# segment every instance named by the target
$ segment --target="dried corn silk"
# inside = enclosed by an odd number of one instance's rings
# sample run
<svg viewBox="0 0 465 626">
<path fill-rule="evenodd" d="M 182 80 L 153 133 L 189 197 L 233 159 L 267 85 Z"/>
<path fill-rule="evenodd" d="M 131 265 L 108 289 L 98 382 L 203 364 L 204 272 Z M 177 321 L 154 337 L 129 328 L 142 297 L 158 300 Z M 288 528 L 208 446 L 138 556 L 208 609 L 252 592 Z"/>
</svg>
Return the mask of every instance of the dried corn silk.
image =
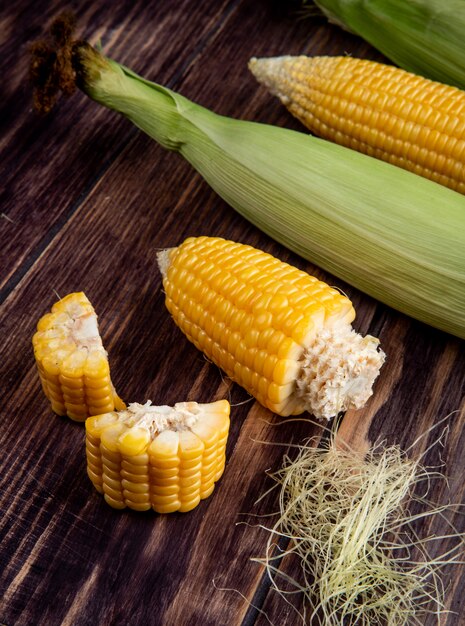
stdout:
<svg viewBox="0 0 465 626">
<path fill-rule="evenodd" d="M 265 557 L 252 559 L 266 567 L 273 588 L 296 610 L 296 623 L 334 626 L 342 624 L 366 626 L 380 625 L 403 626 L 407 624 L 423 626 L 426 614 L 437 615 L 438 625 L 444 612 L 444 582 L 440 571 L 443 566 L 459 562 L 464 556 L 465 536 L 448 523 L 453 532 L 448 536 L 420 538 L 416 531 L 420 522 L 457 511 L 456 505 L 435 506 L 427 500 L 427 492 L 433 479 L 445 479 L 437 470 L 423 467 L 419 461 L 411 459 L 397 446 L 371 448 L 365 457 L 332 438 L 328 446 L 314 446 L 312 442 L 299 446 L 296 459 L 285 456 L 282 468 L 271 476 L 276 483 L 263 497 L 275 489 L 279 489 L 279 508 L 274 525 L 259 524 L 269 535 Z M 299 573 L 295 578 L 287 573 L 286 566 L 288 559 L 295 559 Z M 438 540 L 449 540 L 452 544 L 440 555 L 434 546 Z"/>
</svg>

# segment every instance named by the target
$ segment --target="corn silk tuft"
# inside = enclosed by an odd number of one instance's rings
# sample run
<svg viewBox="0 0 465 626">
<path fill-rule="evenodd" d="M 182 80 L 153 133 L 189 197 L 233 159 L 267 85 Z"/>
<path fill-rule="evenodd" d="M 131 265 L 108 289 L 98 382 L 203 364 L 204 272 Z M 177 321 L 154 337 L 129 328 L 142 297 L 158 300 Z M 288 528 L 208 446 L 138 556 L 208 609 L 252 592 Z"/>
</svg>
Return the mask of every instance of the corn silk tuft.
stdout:
<svg viewBox="0 0 465 626">
<path fill-rule="evenodd" d="M 453 532 L 448 536 L 420 538 L 417 531 L 419 524 L 435 522 L 429 518 L 437 516 L 447 520 L 446 513 L 457 509 L 452 505 L 434 506 L 426 498 L 432 480 L 445 478 L 435 469 L 422 466 L 421 459 L 413 460 L 397 446 L 375 446 L 364 456 L 346 446 L 332 436 L 328 446 L 314 446 L 311 441 L 299 447 L 296 459 L 285 456 L 282 468 L 270 476 L 276 483 L 261 499 L 275 488 L 279 488 L 279 514 L 272 527 L 259 525 L 269 533 L 265 557 L 252 559 L 265 566 L 273 588 L 293 607 L 303 624 L 338 625 L 422 625 L 426 614 L 436 614 L 439 625 L 441 616 L 445 613 L 443 580 L 440 571 L 444 566 L 458 562 L 463 553 L 465 537 L 447 521 Z M 286 573 L 286 564 L 290 556 L 300 563 L 299 581 Z M 438 555 L 438 540 L 451 540 L 455 545 Z M 296 605 L 296 596 L 303 598 L 302 604 Z"/>
</svg>

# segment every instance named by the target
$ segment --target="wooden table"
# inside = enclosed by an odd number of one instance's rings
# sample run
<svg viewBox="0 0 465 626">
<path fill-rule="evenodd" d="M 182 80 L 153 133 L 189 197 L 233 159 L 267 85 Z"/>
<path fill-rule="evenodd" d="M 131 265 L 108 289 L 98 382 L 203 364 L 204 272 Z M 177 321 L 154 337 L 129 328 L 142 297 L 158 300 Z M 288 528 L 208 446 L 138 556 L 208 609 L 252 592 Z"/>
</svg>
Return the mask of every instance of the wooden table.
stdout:
<svg viewBox="0 0 465 626">
<path fill-rule="evenodd" d="M 279 468 L 287 446 L 319 432 L 307 422 L 287 423 L 261 408 L 186 341 L 166 312 L 156 260 L 157 249 L 175 245 L 189 235 L 217 235 L 255 245 L 329 281 L 349 294 L 357 310 L 356 330 L 379 336 L 388 358 L 372 399 L 363 411 L 347 413 L 341 425 L 345 437 L 360 446 L 365 439 L 407 445 L 453 410 L 445 445 L 433 447 L 426 457 L 428 465 L 444 462 L 450 488 L 435 480 L 431 497 L 436 501 L 464 502 L 464 353 L 461 341 L 414 321 L 378 303 L 302 260 L 258 231 L 221 200 L 183 159 L 155 144 L 124 119 L 77 94 L 44 118 L 33 113 L 27 77 L 28 48 L 61 9 L 60 3 L 19 0 L 2 13 L 1 24 L 2 97 L 0 258 L 1 276 L 1 416 L 0 624 L 12 625 L 262 626 L 269 623 L 286 626 L 299 623 L 289 606 L 272 591 L 264 569 L 250 558 L 264 555 L 267 532 L 238 522 L 258 522 L 251 515 L 276 511 L 276 493 L 255 505 L 255 501 L 271 484 L 264 470 Z M 226 397 L 234 404 L 225 473 L 212 496 L 190 513 L 164 516 L 112 510 L 93 488 L 86 475 L 82 425 L 54 415 L 40 389 L 30 343 L 37 320 L 59 296 L 83 289 L 96 308 L 116 387 L 124 399 L 169 404 L 189 398 L 204 402 Z M 78 15 L 81 34 L 94 43 L 100 40 L 105 53 L 140 73 L 222 114 L 303 130 L 246 70 L 249 57 L 288 54 L 350 54 L 382 60 L 381 56 L 362 41 L 317 18 L 302 20 L 278 4 L 242 0 L 91 3 L 78 0 L 72 4 Z M 463 603 L 464 566 L 445 568 L 446 606 L 454 612 L 440 622 L 449 626 L 465 623 Z M 445 522 L 425 520 L 418 532 L 442 534 L 449 531 Z M 437 429 L 419 441 L 412 452 L 419 455 L 440 434 Z M 448 516 L 459 531 L 465 531 L 464 514 Z M 445 541 L 436 543 L 438 551 L 451 545 Z"/>
</svg>

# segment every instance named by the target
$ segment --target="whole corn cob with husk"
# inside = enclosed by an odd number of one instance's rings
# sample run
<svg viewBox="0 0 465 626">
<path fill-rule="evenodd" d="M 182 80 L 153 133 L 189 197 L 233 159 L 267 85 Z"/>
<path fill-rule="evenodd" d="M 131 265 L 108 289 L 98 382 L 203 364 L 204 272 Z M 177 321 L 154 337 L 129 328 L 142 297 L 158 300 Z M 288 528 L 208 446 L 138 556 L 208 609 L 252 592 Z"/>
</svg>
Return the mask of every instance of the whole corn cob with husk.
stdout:
<svg viewBox="0 0 465 626">
<path fill-rule="evenodd" d="M 249 67 L 256 78 L 278 97 L 291 113 L 316 135 L 391 163 L 449 187 L 461 193 L 465 193 L 465 93 L 454 87 L 445 86 L 394 67 L 366 60 L 347 57 L 328 57 L 285 56 L 272 58 L 251 59 Z"/>
<path fill-rule="evenodd" d="M 348 298 L 319 280 L 253 247 L 214 237 L 187 238 L 179 247 L 158 254 L 167 307 L 176 323 L 193 343 L 210 359 L 247 390 L 263 405 L 283 416 L 309 411 L 318 418 L 330 418 L 347 409 L 362 407 L 371 394 L 374 381 L 384 360 L 384 353 L 378 349 L 378 340 L 370 336 L 362 337 L 350 327 L 356 313 Z"/>
<path fill-rule="evenodd" d="M 398 65 L 409 71 L 420 74 L 429 78 L 465 89 L 465 55 L 463 42 L 465 29 L 465 3 L 461 0 L 314 0 L 315 4 L 320 8 L 330 21 L 362 37 Z"/>
<path fill-rule="evenodd" d="M 84 421 L 88 416 L 125 408 L 125 404 L 117 395 L 111 381 L 108 359 L 99 334 L 96 313 L 83 292 L 69 294 L 54 304 L 51 310 L 39 320 L 33 339 L 34 354 L 43 390 L 51 403 L 52 410 L 59 415 L 66 415 L 75 421 Z"/>
<path fill-rule="evenodd" d="M 225 451 L 229 428 L 230 405 L 225 399 L 208 404 L 189 402 L 176 403 L 174 407 L 132 403 L 126 411 L 108 413 L 88 418 L 86 422 L 86 450 L 88 475 L 97 490 L 103 494 L 107 503 L 117 509 L 130 508 L 141 512 L 152 508 L 158 513 L 186 512 L 196 507 L 201 500 L 210 496 L 225 467 Z"/>
<path fill-rule="evenodd" d="M 245 217 L 268 234 L 302 256 L 379 300 L 420 320 L 461 337 L 465 336 L 465 200 L 463 196 L 423 178 L 388 164 L 326 141 L 286 129 L 218 116 L 168 89 L 143 79 L 128 69 L 105 57 L 85 42 L 74 41 L 69 34 L 51 43 L 38 43 L 30 67 L 36 85 L 35 102 L 44 110 L 50 110 L 61 84 L 67 93 L 73 79 L 94 100 L 121 113 L 166 148 L 176 150 L 190 162 L 222 197 Z"/>
</svg>

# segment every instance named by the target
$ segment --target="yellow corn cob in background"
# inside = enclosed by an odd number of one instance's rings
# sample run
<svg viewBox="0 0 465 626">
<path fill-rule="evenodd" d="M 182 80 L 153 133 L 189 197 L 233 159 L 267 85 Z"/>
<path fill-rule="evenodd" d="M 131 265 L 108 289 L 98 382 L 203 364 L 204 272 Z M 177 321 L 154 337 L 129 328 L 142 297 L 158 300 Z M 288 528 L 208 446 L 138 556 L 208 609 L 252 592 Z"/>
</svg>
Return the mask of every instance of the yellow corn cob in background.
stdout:
<svg viewBox="0 0 465 626">
<path fill-rule="evenodd" d="M 329 418 L 348 408 L 361 408 L 372 392 L 372 385 L 384 360 L 384 353 L 378 350 L 378 340 L 369 336 L 363 338 L 351 328 L 355 313 L 350 300 L 321 281 L 261 251 L 248 246 L 217 238 L 199 237 L 188 239 L 179 247 L 159 253 L 158 260 L 163 279 L 167 307 L 176 323 L 193 343 L 232 378 L 246 389 L 263 405 L 282 416 L 309 411 L 319 418 Z"/>
<path fill-rule="evenodd" d="M 284 56 L 250 60 L 249 67 L 256 79 L 278 97 L 291 113 L 316 135 L 391 163 L 437 182 L 465 194 L 465 92 L 418 76 L 398 68 L 371 61 L 347 57 L 326 57 Z"/>
<path fill-rule="evenodd" d="M 196 507 L 201 500 L 210 496 L 225 467 L 225 451 L 229 428 L 230 406 L 226 399 L 208 404 L 189 402 L 177 403 L 174 407 L 132 403 L 126 411 L 108 413 L 86 419 L 86 450 L 88 475 L 95 487 L 112 507 L 120 509 L 127 507 L 135 510 L 144 511 L 152 508 L 159 513 L 186 512 Z"/>
<path fill-rule="evenodd" d="M 111 382 L 108 359 L 99 334 L 95 311 L 83 292 L 70 294 L 54 304 L 51 311 L 39 320 L 33 339 L 34 353 L 43 389 L 47 397 L 51 402 L 52 410 L 59 415 L 66 415 L 75 421 L 83 421 L 89 416 L 124 408 L 125 405 L 117 395 Z"/>
</svg>

